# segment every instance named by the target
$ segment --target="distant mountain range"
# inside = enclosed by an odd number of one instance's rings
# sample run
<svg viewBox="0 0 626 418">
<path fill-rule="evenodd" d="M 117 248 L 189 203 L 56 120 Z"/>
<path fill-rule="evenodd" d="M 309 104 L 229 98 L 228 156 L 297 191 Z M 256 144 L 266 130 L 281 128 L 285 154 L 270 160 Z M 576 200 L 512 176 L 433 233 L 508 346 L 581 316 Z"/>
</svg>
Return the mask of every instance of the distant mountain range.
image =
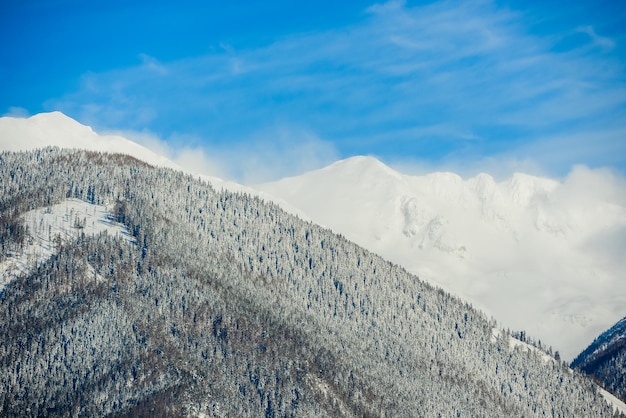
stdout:
<svg viewBox="0 0 626 418">
<path fill-rule="evenodd" d="M 626 249 L 626 195 L 606 194 L 597 191 L 608 187 L 602 174 L 579 168 L 563 181 L 518 174 L 498 183 L 486 173 L 466 180 L 452 173 L 434 173 L 422 176 L 403 175 L 370 157 L 355 157 L 303 175 L 257 186 L 262 190 L 299 208 L 314 221 L 326 226 L 431 282 L 466 299 L 497 318 L 505 326 L 525 331 L 560 350 L 564 358 L 571 359 L 604 329 L 623 315 L 626 304 L 626 283 L 623 279 L 626 261 L 618 249 Z"/>
<path fill-rule="evenodd" d="M 597 336 L 623 315 L 626 304 L 626 282 L 622 279 L 626 266 L 622 250 L 626 250 L 626 195 L 615 192 L 608 183 L 617 181 L 607 173 L 578 168 L 562 181 L 520 174 L 499 182 L 485 173 L 466 180 L 452 173 L 435 173 L 419 176 L 401 174 L 372 157 L 354 157 L 303 175 L 249 188 L 208 177 L 201 177 L 216 186 L 256 194 L 275 201 L 288 211 L 325 226 L 432 283 L 470 302 L 499 321 L 502 326 L 521 331 L 560 351 L 562 358 L 570 360 Z M 0 150 L 30 149 L 49 145 L 126 153 L 151 164 L 178 169 L 171 161 L 119 136 L 101 136 L 60 113 L 55 112 L 27 118 L 0 118 Z"/>
</svg>

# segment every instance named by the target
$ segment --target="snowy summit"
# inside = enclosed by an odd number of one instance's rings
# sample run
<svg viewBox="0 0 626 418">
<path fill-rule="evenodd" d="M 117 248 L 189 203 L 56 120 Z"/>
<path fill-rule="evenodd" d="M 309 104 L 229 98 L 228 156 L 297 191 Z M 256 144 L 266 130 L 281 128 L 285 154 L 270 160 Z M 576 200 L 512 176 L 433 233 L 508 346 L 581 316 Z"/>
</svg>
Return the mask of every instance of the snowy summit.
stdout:
<svg viewBox="0 0 626 418">
<path fill-rule="evenodd" d="M 626 202 L 623 183 L 608 172 L 578 167 L 562 181 L 518 173 L 501 182 L 484 173 L 465 180 L 453 173 L 439 172 L 421 176 L 403 175 L 372 157 L 354 157 L 336 163 L 323 169 L 259 186 L 261 190 L 280 198 L 299 208 L 313 220 L 400 265 L 421 277 L 472 302 L 512 329 L 522 330 L 561 351 L 564 358 L 571 359 L 601 332 L 623 316 L 626 303 L 626 284 L 622 279 L 626 263 L 617 248 L 626 250 Z"/>
</svg>

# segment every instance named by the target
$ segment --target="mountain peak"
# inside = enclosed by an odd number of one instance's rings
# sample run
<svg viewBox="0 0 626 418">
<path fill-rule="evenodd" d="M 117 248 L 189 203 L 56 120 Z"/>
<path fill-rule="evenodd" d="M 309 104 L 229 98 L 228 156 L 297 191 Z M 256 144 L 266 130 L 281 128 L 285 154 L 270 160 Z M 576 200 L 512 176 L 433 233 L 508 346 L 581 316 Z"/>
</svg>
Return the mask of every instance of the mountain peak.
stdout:
<svg viewBox="0 0 626 418">
<path fill-rule="evenodd" d="M 509 327 L 525 330 L 558 347 L 564 358 L 572 358 L 614 316 L 621 314 L 622 307 L 605 288 L 623 288 L 620 281 L 621 260 L 617 255 L 608 264 L 581 252 L 581 245 L 600 246 L 594 252 L 605 257 L 618 252 L 599 241 L 612 229 L 618 231 L 624 220 L 623 206 L 612 199 L 611 206 L 601 203 L 582 207 L 571 198 L 576 191 L 562 190 L 562 183 L 556 180 L 518 173 L 503 181 L 496 181 L 491 175 L 483 173 L 466 180 L 451 172 L 437 172 L 424 175 L 400 174 L 372 157 L 351 157 L 320 170 L 261 186 L 261 189 L 298 207 L 315 222 L 325 225 L 361 245 L 487 310 L 498 317 Z M 603 278 L 603 286 L 597 286 L 588 276 Z"/>
<path fill-rule="evenodd" d="M 336 162 L 327 167 L 322 169 L 322 171 L 330 171 L 335 175 L 339 174 L 356 178 L 373 177 L 383 175 L 390 176 L 399 179 L 402 175 L 385 164 L 373 156 L 354 156 Z"/>
<path fill-rule="evenodd" d="M 27 118 L 5 117 L 0 117 L 0 151 L 26 151 L 53 146 L 64 148 L 80 149 L 99 152 L 118 153 L 126 154 L 153 165 L 173 168 L 178 170 L 182 169 L 167 158 L 157 154 L 139 144 L 117 135 L 98 135 L 91 127 L 82 124 L 59 111 L 41 113 Z"/>
<path fill-rule="evenodd" d="M 356 155 L 358 156 L 352 156 L 332 163 L 329 167 L 353 167 L 357 166 L 366 167 L 376 167 L 385 166 L 381 161 L 376 158 L 372 156 Z"/>
<path fill-rule="evenodd" d="M 30 117 L 26 118 L 27 120 L 36 121 L 40 121 L 53 122 L 57 121 L 64 122 L 71 122 L 72 124 L 84 126 L 72 118 L 59 111 L 53 111 L 49 112 L 44 112 L 30 116 Z"/>
</svg>

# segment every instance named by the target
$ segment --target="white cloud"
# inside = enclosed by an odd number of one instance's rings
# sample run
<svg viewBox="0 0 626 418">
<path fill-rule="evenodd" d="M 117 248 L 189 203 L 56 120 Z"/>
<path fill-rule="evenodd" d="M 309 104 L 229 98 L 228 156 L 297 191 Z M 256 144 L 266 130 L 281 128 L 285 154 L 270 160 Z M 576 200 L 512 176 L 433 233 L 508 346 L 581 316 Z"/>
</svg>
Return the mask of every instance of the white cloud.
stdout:
<svg viewBox="0 0 626 418">
<path fill-rule="evenodd" d="M 292 129 L 282 127 L 244 141 L 219 145 L 199 145 L 203 142 L 194 137 L 176 135 L 163 139 L 148 131 L 115 131 L 110 133 L 125 137 L 144 146 L 156 153 L 166 157 L 187 170 L 195 173 L 218 177 L 250 185 L 270 181 L 323 167 L 337 160 L 340 156 L 333 144 L 319 139 L 313 134 L 304 130 Z"/>
<path fill-rule="evenodd" d="M 248 140 L 219 147 L 213 146 L 205 151 L 210 154 L 215 161 L 219 161 L 219 173 L 222 177 L 249 185 L 266 182 L 320 168 L 336 161 L 339 157 L 338 153 L 333 144 L 320 139 L 310 132 L 283 128 L 269 131 Z"/>
<path fill-rule="evenodd" d="M 225 153 L 230 156 L 230 164 L 238 173 L 237 177 L 246 184 L 256 184 L 298 174 L 323 167 L 339 159 L 339 153 L 333 144 L 322 140 L 312 133 L 304 130 L 292 130 L 285 127 L 254 139 L 249 143 L 243 143 Z"/>
<path fill-rule="evenodd" d="M 126 130 L 124 131 L 116 131 L 106 132 L 107 135 L 118 135 L 137 143 L 145 147 L 159 155 L 164 156 L 189 172 L 219 177 L 223 177 L 227 174 L 222 167 L 223 162 L 219 162 L 219 157 L 208 152 L 203 147 L 196 145 L 192 145 L 198 143 L 197 138 L 174 136 L 164 139 L 160 138 L 154 133 L 147 131 L 134 131 Z M 181 145 L 172 145 L 176 143 Z"/>
<path fill-rule="evenodd" d="M 9 107 L 8 111 L 4 114 L 1 116 L 15 117 L 26 118 L 30 116 L 30 112 L 26 109 L 21 107 Z"/>
<path fill-rule="evenodd" d="M 566 207 L 579 208 L 590 207 L 605 203 L 614 204 L 626 208 L 626 179 L 618 174 L 609 169 L 605 168 L 591 169 L 583 165 L 579 165 L 574 167 L 565 179 L 562 186 L 559 190 L 557 197 Z M 603 219 L 595 219 L 592 221 L 602 224 Z"/>
<path fill-rule="evenodd" d="M 592 40 L 594 44 L 603 48 L 607 49 L 611 49 L 615 47 L 615 41 L 607 37 L 604 37 L 597 34 L 592 26 L 582 26 L 578 28 L 578 31 L 587 34 Z"/>
<path fill-rule="evenodd" d="M 481 173 L 487 173 L 499 182 L 511 177 L 515 173 L 525 173 L 538 176 L 548 176 L 547 172 L 536 160 L 526 157 L 511 155 L 483 156 L 459 153 L 444 156 L 442 159 L 434 160 L 422 159 L 409 157 L 393 159 L 385 162 L 395 169 L 403 173 L 413 175 L 424 175 L 435 172 L 452 172 L 467 180 Z"/>
<path fill-rule="evenodd" d="M 384 3 L 378 3 L 374 4 L 366 9 L 367 13 L 378 14 L 383 14 L 391 12 L 400 10 L 405 6 L 406 2 L 405 0 L 390 0 Z"/>
<path fill-rule="evenodd" d="M 144 67 L 150 71 L 154 72 L 158 74 L 163 75 L 167 74 L 167 68 L 162 64 L 155 58 L 146 54 L 142 53 L 139 56 L 141 60 Z"/>
<path fill-rule="evenodd" d="M 216 176 L 217 177 L 225 177 L 224 167 L 223 169 L 224 162 L 218 160 L 217 156 L 206 153 L 204 149 L 199 147 L 195 148 L 188 147 L 184 147 L 174 152 L 174 161 L 180 166 L 194 173 Z"/>
</svg>

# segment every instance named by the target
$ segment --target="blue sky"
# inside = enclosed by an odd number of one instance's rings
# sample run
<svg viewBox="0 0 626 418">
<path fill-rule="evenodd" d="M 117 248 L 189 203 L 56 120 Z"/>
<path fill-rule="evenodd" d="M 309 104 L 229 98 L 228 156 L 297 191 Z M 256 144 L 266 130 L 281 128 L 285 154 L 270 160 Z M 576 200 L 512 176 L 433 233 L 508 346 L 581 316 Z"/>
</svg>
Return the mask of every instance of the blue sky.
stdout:
<svg viewBox="0 0 626 418">
<path fill-rule="evenodd" d="M 226 3 L 210 1 L 88 1 L 60 0 L 34 1 L 0 0 L 0 114 L 22 116 L 56 109 L 100 132 L 117 132 L 153 148 L 198 171 L 251 183 L 293 175 L 354 155 L 374 155 L 386 163 L 410 172 L 451 170 L 467 177 L 483 170 L 500 178 L 516 171 L 562 177 L 576 164 L 626 171 L 626 7 L 616 2 L 511 1 L 375 2 L 370 1 L 318 2 L 248 1 Z"/>
</svg>

